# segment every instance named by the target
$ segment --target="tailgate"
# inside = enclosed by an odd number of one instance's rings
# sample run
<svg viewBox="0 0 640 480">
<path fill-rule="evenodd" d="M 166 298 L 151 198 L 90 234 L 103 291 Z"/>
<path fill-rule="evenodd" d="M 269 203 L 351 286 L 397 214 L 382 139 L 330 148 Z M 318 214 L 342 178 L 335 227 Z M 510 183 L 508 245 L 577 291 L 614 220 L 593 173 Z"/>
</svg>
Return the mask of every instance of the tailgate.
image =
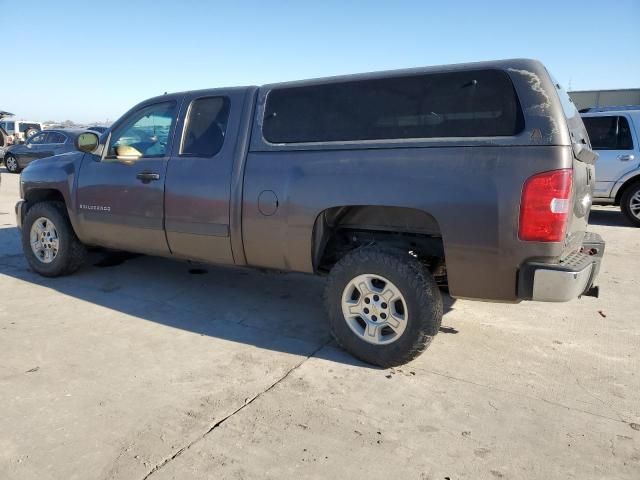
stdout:
<svg viewBox="0 0 640 480">
<path fill-rule="evenodd" d="M 591 206 L 595 184 L 595 162 L 598 155 L 592 151 L 587 132 L 581 117 L 575 106 L 563 88 L 554 80 L 566 119 L 572 143 L 573 160 L 572 211 L 568 220 L 563 256 L 569 255 L 582 247 L 588 225 L 588 218 Z"/>
</svg>

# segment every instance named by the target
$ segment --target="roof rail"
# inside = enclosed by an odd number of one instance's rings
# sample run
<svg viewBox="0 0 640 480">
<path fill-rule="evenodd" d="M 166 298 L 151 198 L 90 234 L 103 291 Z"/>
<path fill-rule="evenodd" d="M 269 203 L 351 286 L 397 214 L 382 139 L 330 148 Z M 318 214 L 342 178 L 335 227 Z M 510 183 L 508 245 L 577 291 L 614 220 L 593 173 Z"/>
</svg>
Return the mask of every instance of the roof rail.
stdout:
<svg viewBox="0 0 640 480">
<path fill-rule="evenodd" d="M 616 106 L 596 107 L 592 107 L 581 109 L 580 108 L 579 113 L 605 112 L 614 111 L 640 110 L 640 105 L 625 105 L 623 106 Z"/>
</svg>

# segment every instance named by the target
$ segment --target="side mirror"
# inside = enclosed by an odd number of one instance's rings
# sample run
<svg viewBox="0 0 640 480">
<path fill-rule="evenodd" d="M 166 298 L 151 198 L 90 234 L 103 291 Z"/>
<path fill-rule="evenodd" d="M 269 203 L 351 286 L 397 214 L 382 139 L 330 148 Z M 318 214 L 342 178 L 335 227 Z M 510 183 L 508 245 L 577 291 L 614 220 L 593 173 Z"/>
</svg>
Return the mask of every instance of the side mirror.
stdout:
<svg viewBox="0 0 640 480">
<path fill-rule="evenodd" d="M 92 132 L 84 132 L 77 137 L 75 141 L 75 145 L 76 149 L 82 152 L 87 153 L 91 153 L 95 152 L 99 145 L 99 137 L 96 133 Z"/>
</svg>

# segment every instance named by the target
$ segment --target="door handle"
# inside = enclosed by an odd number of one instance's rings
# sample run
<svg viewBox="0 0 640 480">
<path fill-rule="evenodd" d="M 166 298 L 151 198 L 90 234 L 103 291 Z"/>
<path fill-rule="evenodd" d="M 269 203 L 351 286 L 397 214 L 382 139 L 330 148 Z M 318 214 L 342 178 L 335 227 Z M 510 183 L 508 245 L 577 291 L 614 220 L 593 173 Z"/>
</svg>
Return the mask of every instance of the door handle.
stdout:
<svg viewBox="0 0 640 480">
<path fill-rule="evenodd" d="M 146 184 L 151 182 L 152 181 L 156 181 L 160 179 L 160 175 L 158 173 L 152 172 L 144 171 L 137 174 L 136 177 L 138 179 L 143 183 Z"/>
<path fill-rule="evenodd" d="M 617 155 L 617 159 L 621 161 L 631 161 L 635 159 L 634 155 L 628 154 Z"/>
</svg>

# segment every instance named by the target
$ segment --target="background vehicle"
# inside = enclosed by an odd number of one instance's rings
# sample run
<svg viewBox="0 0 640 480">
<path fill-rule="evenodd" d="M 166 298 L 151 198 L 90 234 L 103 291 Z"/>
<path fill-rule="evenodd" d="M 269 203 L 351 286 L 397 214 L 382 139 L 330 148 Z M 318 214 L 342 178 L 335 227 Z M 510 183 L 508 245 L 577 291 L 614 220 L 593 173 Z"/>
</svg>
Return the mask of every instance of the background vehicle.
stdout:
<svg viewBox="0 0 640 480">
<path fill-rule="evenodd" d="M 640 106 L 594 108 L 581 111 L 583 120 L 588 132 L 592 147 L 599 155 L 596 167 L 596 186 L 594 190 L 594 203 L 619 205 L 626 218 L 635 226 L 640 227 Z"/>
<path fill-rule="evenodd" d="M 75 139 L 83 130 L 46 130 L 33 135 L 23 144 L 9 146 L 5 151 L 4 163 L 8 171 L 12 173 L 18 173 L 30 163 L 34 160 L 76 150 L 75 149 Z"/>
<path fill-rule="evenodd" d="M 7 133 L 14 144 L 26 141 L 26 139 L 43 130 L 42 123 L 38 122 L 19 120 L 11 120 L 7 118 L 0 120 L 0 125 Z"/>
<path fill-rule="evenodd" d="M 91 126 L 93 127 L 89 127 L 88 130 L 94 131 L 99 133 L 103 133 L 108 130 L 109 127 L 101 126 Z"/>
<path fill-rule="evenodd" d="M 89 131 L 77 137 L 78 152 L 57 157 L 56 161 L 36 162 L 21 174 L 23 200 L 15 206 L 25 256 L 34 270 L 45 276 L 67 275 L 83 265 L 86 244 L 210 263 L 258 267 L 329 275 L 324 300 L 332 331 L 339 344 L 361 359 L 384 367 L 403 363 L 423 352 L 438 332 L 444 309 L 438 285 L 448 285 L 451 296 L 513 302 L 523 300 L 566 301 L 591 292 L 605 246 L 600 236 L 586 232 L 593 185 L 595 154 L 590 150 L 582 119 L 564 91 L 553 82 L 543 65 L 533 60 L 502 61 L 364 74 L 253 87 L 225 88 L 168 94 L 141 102 L 117 121 L 105 137 Z"/>
<path fill-rule="evenodd" d="M 12 143 L 8 133 L 4 129 L 0 121 L 0 160 L 2 160 L 4 156 L 4 152 L 6 147 Z M 13 114 L 9 112 L 0 110 L 0 120 L 9 116 L 13 116 Z"/>
<path fill-rule="evenodd" d="M 2 149 L 2 154 L 0 154 L 0 159 L 2 158 L 4 153 L 4 149 L 8 144 L 8 135 L 0 125 L 0 149 Z"/>
</svg>

